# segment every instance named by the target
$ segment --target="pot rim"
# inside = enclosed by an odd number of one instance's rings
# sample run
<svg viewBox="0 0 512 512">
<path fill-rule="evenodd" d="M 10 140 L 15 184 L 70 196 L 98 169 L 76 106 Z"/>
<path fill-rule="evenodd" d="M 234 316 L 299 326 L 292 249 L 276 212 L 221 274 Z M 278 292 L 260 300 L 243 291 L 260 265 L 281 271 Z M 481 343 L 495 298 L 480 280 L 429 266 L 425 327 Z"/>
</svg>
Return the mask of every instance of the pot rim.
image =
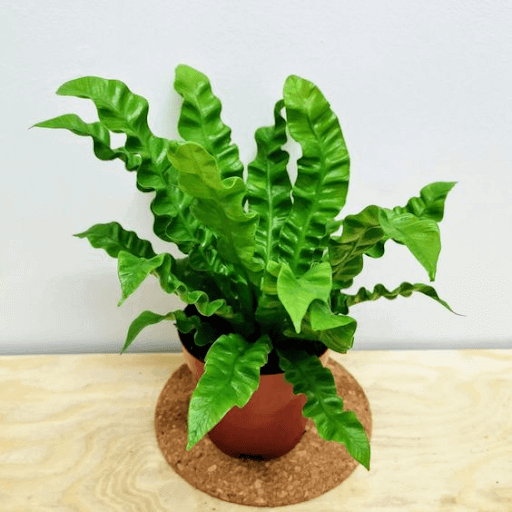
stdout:
<svg viewBox="0 0 512 512">
<path fill-rule="evenodd" d="M 183 342 L 180 337 L 180 341 L 182 348 L 182 350 L 186 351 L 191 357 L 197 361 L 205 365 L 205 361 L 198 358 L 189 351 L 185 346 Z M 285 373 L 282 369 L 281 371 L 280 371 L 276 373 L 270 373 L 260 374 L 260 378 L 261 377 L 276 375 L 280 375 Z M 329 347 L 326 347 L 325 351 L 317 357 L 321 359 L 326 356 L 326 355 L 329 351 Z"/>
</svg>

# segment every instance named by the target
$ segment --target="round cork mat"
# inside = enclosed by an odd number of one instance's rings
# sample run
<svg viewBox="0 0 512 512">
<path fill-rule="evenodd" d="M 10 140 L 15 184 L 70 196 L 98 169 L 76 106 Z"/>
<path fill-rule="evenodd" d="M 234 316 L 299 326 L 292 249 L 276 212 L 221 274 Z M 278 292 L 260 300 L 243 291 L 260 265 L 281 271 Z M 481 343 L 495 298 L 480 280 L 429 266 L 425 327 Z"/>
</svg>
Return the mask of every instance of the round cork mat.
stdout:
<svg viewBox="0 0 512 512">
<path fill-rule="evenodd" d="M 186 452 L 188 404 L 195 385 L 188 367 L 184 363 L 170 378 L 161 392 L 156 408 L 155 423 L 157 441 L 166 460 L 179 475 L 196 488 L 218 499 L 243 505 L 272 507 L 288 505 L 307 501 L 323 494 L 342 483 L 358 465 L 348 454 L 344 446 L 336 442 L 324 440 L 318 436 L 314 423 L 308 419 L 305 433 L 295 448 L 283 456 L 266 461 L 243 457 L 234 458 L 221 452 L 206 435 L 191 451 Z M 330 358 L 326 366 L 333 372 L 338 393 L 344 400 L 344 409 L 355 411 L 370 438 L 371 432 L 371 414 L 368 400 L 363 390 L 352 375 Z"/>
</svg>

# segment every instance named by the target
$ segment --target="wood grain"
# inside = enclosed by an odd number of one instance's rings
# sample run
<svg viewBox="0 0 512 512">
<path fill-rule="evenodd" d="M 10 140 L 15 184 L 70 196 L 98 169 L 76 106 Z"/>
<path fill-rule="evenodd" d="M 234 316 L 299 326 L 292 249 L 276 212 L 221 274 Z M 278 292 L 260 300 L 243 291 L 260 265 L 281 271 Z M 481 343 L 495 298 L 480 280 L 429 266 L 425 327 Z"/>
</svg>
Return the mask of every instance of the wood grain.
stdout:
<svg viewBox="0 0 512 512">
<path fill-rule="evenodd" d="M 263 510 L 223 502 L 200 492 L 179 477 L 167 464 L 157 446 L 153 423 L 154 410 L 160 391 L 172 373 L 184 360 L 176 354 L 88 355 L 28 356 L 0 356 L 0 511 L 5 512 L 158 512 L 162 511 L 221 512 Z M 333 354 L 358 380 L 367 393 L 373 411 L 372 468 L 369 473 L 360 467 L 343 485 L 312 501 L 276 509 L 288 512 L 376 511 L 467 511 L 512 512 L 512 350 L 448 350 L 444 351 L 355 351 L 344 356 Z"/>
</svg>

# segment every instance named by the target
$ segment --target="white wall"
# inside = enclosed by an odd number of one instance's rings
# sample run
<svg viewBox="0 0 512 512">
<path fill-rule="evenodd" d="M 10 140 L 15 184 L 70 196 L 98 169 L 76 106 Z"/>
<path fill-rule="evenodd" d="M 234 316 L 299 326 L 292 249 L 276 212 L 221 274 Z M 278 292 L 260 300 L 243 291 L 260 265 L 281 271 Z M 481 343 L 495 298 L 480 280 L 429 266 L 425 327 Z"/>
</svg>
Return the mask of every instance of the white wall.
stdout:
<svg viewBox="0 0 512 512">
<path fill-rule="evenodd" d="M 271 120 L 271 110 L 287 74 L 299 74 L 318 84 L 340 118 L 352 159 L 352 179 L 345 214 L 355 213 L 370 203 L 390 207 L 404 203 L 427 183 L 439 180 L 459 181 L 447 200 L 446 218 L 441 225 L 443 246 L 435 285 L 440 295 L 465 317 L 456 317 L 425 296 L 363 304 L 351 310 L 359 322 L 356 348 L 510 346 L 512 339 L 512 267 L 510 263 L 512 226 L 512 4 L 508 1 L 330 1 L 145 1 L 91 0 L 80 2 L 26 0 L 0 3 L 0 170 L 2 181 L 0 207 L 0 353 L 119 351 L 131 320 L 144 308 L 166 313 L 179 302 L 161 292 L 156 282 L 148 282 L 118 310 L 119 289 L 115 261 L 72 235 L 96 223 L 115 220 L 154 242 L 158 251 L 167 249 L 151 232 L 150 196 L 137 192 L 133 177 L 117 162 L 99 162 L 93 155 L 90 141 L 63 131 L 28 129 L 31 124 L 66 112 L 77 112 L 89 120 L 96 118 L 93 107 L 83 100 L 54 96 L 54 92 L 63 81 L 88 74 L 120 79 L 151 102 L 150 123 L 156 134 L 174 137 L 179 100 L 172 86 L 175 65 L 183 61 L 207 73 L 224 105 L 224 119 L 231 127 L 246 164 L 254 155 L 253 131 Z M 370 261 L 357 285 L 370 286 L 379 282 L 392 287 L 405 280 L 429 282 L 425 272 L 404 248 L 389 243 L 385 258 Z M 178 350 L 175 329 L 170 323 L 146 329 L 133 346 L 134 351 Z"/>
</svg>

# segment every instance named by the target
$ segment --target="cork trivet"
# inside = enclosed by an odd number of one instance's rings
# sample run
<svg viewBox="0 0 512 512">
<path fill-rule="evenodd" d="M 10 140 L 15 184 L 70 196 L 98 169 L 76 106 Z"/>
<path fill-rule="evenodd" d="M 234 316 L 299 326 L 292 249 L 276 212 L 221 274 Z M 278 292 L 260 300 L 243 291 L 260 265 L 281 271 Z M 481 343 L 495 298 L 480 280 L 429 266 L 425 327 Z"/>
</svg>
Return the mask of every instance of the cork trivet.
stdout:
<svg viewBox="0 0 512 512">
<path fill-rule="evenodd" d="M 308 420 L 305 433 L 294 449 L 279 458 L 265 461 L 248 458 L 234 458 L 223 453 L 206 436 L 190 451 L 186 452 L 188 404 L 195 384 L 188 368 L 184 363 L 170 378 L 160 394 L 155 413 L 155 427 L 158 444 L 166 460 L 180 476 L 196 488 L 221 500 L 244 505 L 274 507 L 304 502 L 321 495 L 342 483 L 358 465 L 348 454 L 343 445 L 335 442 L 328 442 L 319 437 L 313 422 Z M 371 414 L 367 397 L 355 378 L 331 358 L 326 365 L 333 373 L 338 393 L 344 399 L 344 409 L 355 411 L 369 437 L 371 433 Z"/>
</svg>

